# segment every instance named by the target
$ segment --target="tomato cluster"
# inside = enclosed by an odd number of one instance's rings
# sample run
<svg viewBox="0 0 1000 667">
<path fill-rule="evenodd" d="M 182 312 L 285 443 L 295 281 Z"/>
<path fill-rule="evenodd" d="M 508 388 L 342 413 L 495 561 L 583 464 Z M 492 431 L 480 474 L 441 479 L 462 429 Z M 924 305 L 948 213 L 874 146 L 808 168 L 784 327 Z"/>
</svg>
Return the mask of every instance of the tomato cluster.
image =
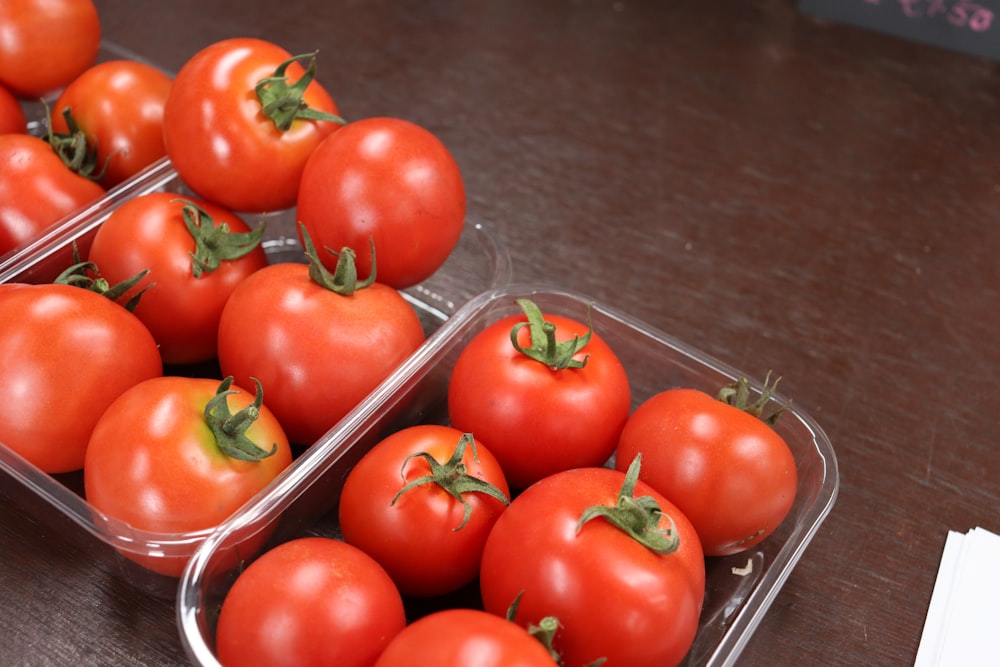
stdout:
<svg viewBox="0 0 1000 667">
<path fill-rule="evenodd" d="M 221 606 L 217 634 L 220 658 L 226 666 L 255 664 L 254 657 L 287 655 L 322 636 L 327 650 L 295 664 L 330 664 L 346 641 L 361 641 L 365 651 L 349 664 L 383 667 L 411 664 L 416 654 L 436 665 L 624 665 L 635 667 L 680 664 L 695 639 L 705 592 L 706 558 L 746 550 L 771 534 L 786 516 L 795 494 L 797 474 L 789 448 L 771 426 L 782 411 L 763 417 L 775 390 L 769 379 L 754 401 L 745 378 L 721 389 L 717 397 L 692 388 L 669 388 L 631 409 L 630 381 L 618 357 L 588 321 L 544 313 L 529 299 L 519 299 L 522 312 L 487 325 L 464 344 L 448 378 L 447 425 L 431 423 L 407 426 L 386 436 L 363 455 L 346 476 L 337 505 L 338 536 L 301 538 L 280 545 L 249 565 Z M 330 542 L 354 560 L 366 555 L 366 576 L 387 577 L 395 586 L 353 592 L 360 600 L 348 613 L 338 599 L 317 610 L 314 591 L 299 592 L 296 572 L 278 568 L 272 553 L 296 549 L 296 568 L 338 569 Z M 404 604 L 409 622 L 386 637 L 384 628 L 360 638 L 353 632 Z M 277 633 L 272 607 L 291 615 L 281 617 L 295 631 Z M 302 607 L 288 608 L 302 594 Z"/>
</svg>

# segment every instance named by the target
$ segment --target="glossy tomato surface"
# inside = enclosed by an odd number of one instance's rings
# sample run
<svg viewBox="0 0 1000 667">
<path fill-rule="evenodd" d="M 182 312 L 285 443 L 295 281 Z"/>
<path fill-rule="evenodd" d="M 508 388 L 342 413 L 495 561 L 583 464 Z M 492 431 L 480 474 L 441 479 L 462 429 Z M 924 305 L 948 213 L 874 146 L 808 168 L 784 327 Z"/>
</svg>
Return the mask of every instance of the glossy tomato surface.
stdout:
<svg viewBox="0 0 1000 667">
<path fill-rule="evenodd" d="M 106 408 L 127 389 L 162 372 L 161 360 L 152 336 L 132 313 L 105 297 L 72 285 L 5 285 L 0 294 L 0 441 L 47 473 L 70 472 L 82 468 L 91 431 Z"/>
<path fill-rule="evenodd" d="M 183 180 L 201 197 L 237 211 L 265 212 L 288 208 L 295 204 L 303 168 L 309 156 L 322 140 L 341 126 L 339 122 L 303 119 L 294 120 L 287 130 L 281 130 L 265 115 L 254 91 L 258 82 L 274 75 L 277 68 L 293 56 L 287 50 L 264 40 L 249 38 L 231 38 L 212 44 L 192 56 L 177 74 L 165 107 L 164 134 L 167 154 Z M 304 91 L 303 100 L 311 109 L 337 114 L 337 108 L 329 93 L 314 79 Z M 301 63 L 295 62 L 288 66 L 286 74 L 293 83 L 306 73 Z"/>
<path fill-rule="evenodd" d="M 64 113 L 68 108 L 78 128 L 85 133 L 89 144 L 96 152 L 96 173 L 103 173 L 99 181 L 106 189 L 119 184 L 166 154 L 163 137 L 163 108 L 173 80 L 166 73 L 147 64 L 129 60 L 114 60 L 93 65 L 71 82 L 61 93 L 51 108 L 52 131 L 67 134 L 70 130 Z"/>
<path fill-rule="evenodd" d="M 721 556 L 740 552 L 761 542 L 779 526 L 794 502 L 797 485 L 796 463 L 789 447 L 772 427 L 757 417 L 696 389 L 678 388 L 656 394 L 637 408 L 624 429 L 617 450 L 616 466 L 622 470 L 635 455 L 641 453 L 644 460 L 640 477 L 672 500 L 685 514 L 697 529 L 707 555 Z"/>
<path fill-rule="evenodd" d="M 339 506 L 339 523 L 344 539 L 374 557 L 389 573 L 404 594 L 427 596 L 451 592 L 472 581 L 478 574 L 481 555 L 489 530 L 505 508 L 509 490 L 498 462 L 488 450 L 469 436 L 468 445 L 463 444 L 463 433 L 452 427 L 426 424 L 400 430 L 382 440 L 357 463 L 344 483 Z M 457 484 L 453 476 L 465 475 L 493 487 L 504 500 L 477 489 L 474 482 L 455 487 L 466 504 L 448 492 L 446 484 Z M 443 468 L 435 478 L 441 482 L 429 482 L 403 490 L 406 486 L 436 473 L 423 455 L 431 457 Z M 459 449 L 462 453 L 454 466 L 444 469 Z"/>
<path fill-rule="evenodd" d="M 166 192 L 152 192 L 128 200 L 112 212 L 96 233 L 88 257 L 108 281 L 114 284 L 127 280 L 145 270 L 150 271 L 128 294 L 144 291 L 134 312 L 147 326 L 159 344 L 164 362 L 168 364 L 188 364 L 215 359 L 221 313 L 230 295 L 240 282 L 267 264 L 267 257 L 258 240 L 246 254 L 234 259 L 220 259 L 215 269 L 200 268 L 194 257 L 199 248 L 185 221 L 186 214 L 203 230 L 217 230 L 224 224 L 231 234 L 248 234 L 251 230 L 241 218 L 227 209 L 211 203 Z M 215 243 L 233 236 L 217 236 Z"/>
<path fill-rule="evenodd" d="M 101 29 L 98 13 L 92 0 L 4 0 L 0 7 L 0 83 L 20 98 L 33 100 L 56 91 L 65 86 L 95 62 L 100 47 Z"/>
<path fill-rule="evenodd" d="M 19 133 L 25 133 L 27 130 L 27 120 L 24 111 L 16 97 L 4 87 L 0 85 L 0 134 Z"/>
<path fill-rule="evenodd" d="M 402 600 L 389 577 L 375 561 L 358 549 L 340 541 L 321 537 L 305 537 L 278 545 L 250 564 L 239 576 L 223 601 L 216 630 L 217 656 L 225 667 L 266 665 L 270 667 L 316 667 L 334 665 L 341 667 L 371 667 L 387 644 L 404 628 L 406 622 Z"/>
<path fill-rule="evenodd" d="M 685 657 L 695 637 L 705 589 L 705 568 L 701 547 L 693 527 L 675 506 L 643 482 L 636 483 L 634 497 L 651 496 L 664 514 L 656 527 L 662 531 L 673 526 L 680 543 L 675 551 L 663 555 L 653 551 L 601 517 L 579 524 L 584 511 L 595 505 L 615 506 L 626 474 L 605 468 L 580 468 L 548 476 L 519 495 L 496 522 L 484 550 L 480 582 L 485 610 L 502 616 L 520 594 L 515 621 L 522 625 L 537 624 L 546 616 L 556 616 L 560 626 L 552 643 L 567 667 L 582 667 L 604 657 L 606 667 L 666 667 L 677 664 Z"/>
<path fill-rule="evenodd" d="M 376 117 L 351 122 L 322 142 L 306 164 L 299 187 L 298 214 L 317 246 L 338 249 L 345 246 L 358 250 L 359 272 L 364 276 L 370 271 L 371 255 L 367 250 L 370 238 L 374 240 L 379 281 L 402 290 L 427 278 L 443 264 L 457 243 L 463 227 L 466 210 L 465 189 L 458 165 L 444 144 L 429 131 L 409 121 L 394 118 Z M 332 269 L 333 258 L 323 258 Z"/>
<path fill-rule="evenodd" d="M 415 311 L 396 290 L 377 282 L 345 297 L 312 281 L 306 264 L 279 263 L 256 272 L 237 286 L 223 310 L 219 326 L 218 359 L 224 375 L 233 375 L 238 383 L 247 383 L 252 376 L 259 379 L 268 393 L 269 404 L 294 444 L 311 445 L 361 401 L 424 341 L 424 331 Z"/>
</svg>

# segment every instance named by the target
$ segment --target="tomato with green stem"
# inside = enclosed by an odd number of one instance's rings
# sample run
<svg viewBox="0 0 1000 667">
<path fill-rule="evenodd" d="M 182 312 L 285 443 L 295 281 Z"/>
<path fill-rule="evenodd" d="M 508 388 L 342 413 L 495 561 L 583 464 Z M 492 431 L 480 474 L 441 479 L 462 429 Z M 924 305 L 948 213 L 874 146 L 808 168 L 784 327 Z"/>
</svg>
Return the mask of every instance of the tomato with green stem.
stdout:
<svg viewBox="0 0 1000 667">
<path fill-rule="evenodd" d="M 422 596 L 444 595 L 469 583 L 477 576 L 483 547 L 490 529 L 508 503 L 509 489 L 499 464 L 493 455 L 471 435 L 444 425 L 422 424 L 397 431 L 376 444 L 354 467 L 344 483 L 339 504 L 339 525 L 344 539 L 374 557 L 387 571 L 404 594 Z"/>
</svg>

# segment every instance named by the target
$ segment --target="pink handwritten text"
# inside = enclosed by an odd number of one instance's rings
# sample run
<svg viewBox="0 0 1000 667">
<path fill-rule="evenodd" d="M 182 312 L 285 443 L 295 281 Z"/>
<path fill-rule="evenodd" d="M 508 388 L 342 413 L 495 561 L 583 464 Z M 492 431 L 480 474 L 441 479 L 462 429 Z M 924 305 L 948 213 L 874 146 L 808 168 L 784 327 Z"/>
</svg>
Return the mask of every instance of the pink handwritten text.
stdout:
<svg viewBox="0 0 1000 667">
<path fill-rule="evenodd" d="M 993 11 L 972 0 L 885 0 L 897 3 L 904 15 L 911 19 L 937 19 L 946 20 L 953 25 L 960 28 L 968 28 L 976 32 L 984 32 L 992 26 L 995 15 Z M 881 5 L 883 0 L 864 0 L 868 4 Z"/>
</svg>

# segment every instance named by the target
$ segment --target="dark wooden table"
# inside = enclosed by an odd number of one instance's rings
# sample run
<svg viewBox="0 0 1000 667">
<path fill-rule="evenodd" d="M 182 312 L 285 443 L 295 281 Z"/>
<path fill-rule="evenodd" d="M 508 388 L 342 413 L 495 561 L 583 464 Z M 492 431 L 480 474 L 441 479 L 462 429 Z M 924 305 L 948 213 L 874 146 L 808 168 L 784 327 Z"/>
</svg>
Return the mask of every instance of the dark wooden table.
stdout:
<svg viewBox="0 0 1000 667">
<path fill-rule="evenodd" d="M 497 227 L 513 258 L 518 279 L 561 283 L 624 310 L 759 378 L 770 368 L 784 376 L 782 388 L 823 426 L 838 452 L 841 474 L 840 499 L 739 660 L 742 665 L 906 665 L 915 655 L 946 532 L 980 525 L 1000 532 L 1000 471 L 995 453 L 1000 345 L 1000 73 L 993 63 L 799 15 L 791 0 L 610 0 L 466 2 L 435 0 L 212 2 L 201 0 L 98 0 L 105 37 L 176 71 L 199 47 L 236 35 L 266 36 L 295 53 L 321 49 L 320 76 L 348 118 L 394 114 L 425 125 L 445 141 L 464 170 L 471 210 Z M 138 594 L 27 514 L 5 503 L 0 514 L 0 664 L 184 665 L 171 602 Z"/>
</svg>

